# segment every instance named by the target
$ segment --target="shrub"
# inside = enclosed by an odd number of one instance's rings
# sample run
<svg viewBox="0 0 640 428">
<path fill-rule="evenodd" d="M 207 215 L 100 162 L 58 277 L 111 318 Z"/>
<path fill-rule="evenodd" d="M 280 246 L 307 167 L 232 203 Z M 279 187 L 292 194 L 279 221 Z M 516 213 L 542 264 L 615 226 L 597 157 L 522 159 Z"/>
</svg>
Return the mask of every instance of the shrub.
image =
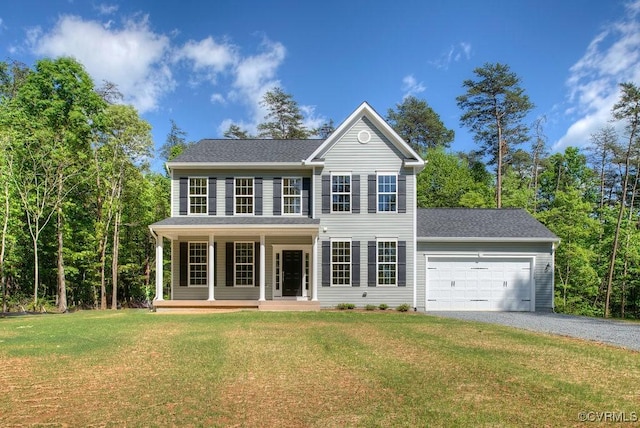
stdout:
<svg viewBox="0 0 640 428">
<path fill-rule="evenodd" d="M 385 310 L 389 308 L 389 306 L 385 303 L 383 303 L 378 306 L 378 308 L 381 310 Z"/>
<path fill-rule="evenodd" d="M 372 311 L 376 309 L 377 307 L 375 305 L 371 304 L 367 304 L 365 307 L 366 310 L 368 311 Z"/>
<path fill-rule="evenodd" d="M 353 303 L 341 303 L 337 305 L 337 309 L 342 310 L 349 309 L 353 309 L 357 306 Z"/>
<path fill-rule="evenodd" d="M 401 312 L 405 312 L 409 311 L 410 307 L 409 304 L 404 303 L 404 304 L 399 305 L 396 309 L 396 310 Z"/>
</svg>

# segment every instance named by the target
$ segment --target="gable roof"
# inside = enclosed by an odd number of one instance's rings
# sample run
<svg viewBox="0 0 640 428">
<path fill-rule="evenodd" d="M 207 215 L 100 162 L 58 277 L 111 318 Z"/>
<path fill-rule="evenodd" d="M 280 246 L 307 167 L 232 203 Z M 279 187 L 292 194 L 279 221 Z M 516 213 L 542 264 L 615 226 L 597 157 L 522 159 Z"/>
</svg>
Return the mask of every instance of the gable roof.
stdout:
<svg viewBox="0 0 640 428">
<path fill-rule="evenodd" d="M 422 241 L 440 242 L 453 241 L 519 241 L 542 242 L 558 242 L 560 239 L 541 223 L 523 209 L 481 209 L 459 208 L 430 208 L 417 210 L 417 240 Z"/>
<path fill-rule="evenodd" d="M 294 140 L 274 139 L 204 139 L 187 147 L 184 152 L 166 164 L 170 168 L 186 164 L 217 165 L 244 163 L 258 164 L 263 163 L 273 164 L 278 163 L 295 163 L 299 165 L 325 141 L 321 139 L 298 139 Z"/>
<path fill-rule="evenodd" d="M 339 125 L 336 129 L 305 161 L 305 163 L 314 164 L 320 163 L 325 153 L 337 142 L 363 117 L 367 117 L 389 140 L 405 157 L 404 161 L 406 166 L 414 166 L 420 169 L 424 167 L 425 162 L 419 154 L 412 149 L 410 145 L 401 138 L 386 121 L 383 117 L 378 114 L 367 102 L 363 102 L 352 114 Z"/>
</svg>

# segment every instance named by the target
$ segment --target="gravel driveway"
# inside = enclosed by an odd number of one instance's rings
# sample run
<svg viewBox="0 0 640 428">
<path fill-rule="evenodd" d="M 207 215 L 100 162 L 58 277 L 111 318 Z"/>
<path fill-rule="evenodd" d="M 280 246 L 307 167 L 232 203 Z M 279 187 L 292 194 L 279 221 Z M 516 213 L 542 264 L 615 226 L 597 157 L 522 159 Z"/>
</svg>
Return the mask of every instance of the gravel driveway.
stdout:
<svg viewBox="0 0 640 428">
<path fill-rule="evenodd" d="M 439 312 L 426 312 L 429 315 L 504 325 L 533 331 L 577 338 L 596 341 L 635 350 L 640 351 L 640 323 L 619 321 L 551 313 L 533 312 Z"/>
</svg>

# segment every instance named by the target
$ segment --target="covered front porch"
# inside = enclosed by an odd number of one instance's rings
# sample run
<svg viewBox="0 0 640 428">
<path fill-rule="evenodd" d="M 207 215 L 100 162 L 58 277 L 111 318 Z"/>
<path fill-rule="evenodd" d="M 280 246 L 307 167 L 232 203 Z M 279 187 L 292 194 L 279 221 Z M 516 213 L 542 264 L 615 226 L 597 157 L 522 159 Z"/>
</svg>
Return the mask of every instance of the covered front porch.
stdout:
<svg viewBox="0 0 640 428">
<path fill-rule="evenodd" d="M 156 239 L 156 294 L 153 305 L 158 310 L 185 308 L 238 308 L 268 310 L 314 310 L 319 307 L 318 298 L 318 241 L 319 221 L 307 218 L 268 218 L 183 217 L 167 219 L 149 226 Z M 164 245 L 168 239 L 171 250 L 171 276 L 169 294 L 164 294 Z"/>
</svg>

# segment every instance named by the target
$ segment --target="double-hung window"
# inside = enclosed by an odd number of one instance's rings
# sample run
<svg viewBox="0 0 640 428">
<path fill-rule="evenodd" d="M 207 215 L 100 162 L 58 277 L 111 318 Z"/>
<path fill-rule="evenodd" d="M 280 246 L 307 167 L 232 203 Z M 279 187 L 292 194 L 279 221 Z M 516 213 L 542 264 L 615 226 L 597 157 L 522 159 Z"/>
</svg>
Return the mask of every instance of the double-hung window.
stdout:
<svg viewBox="0 0 640 428">
<path fill-rule="evenodd" d="M 282 181 L 283 209 L 283 214 L 301 214 L 302 202 L 302 178 L 296 177 L 284 177 Z"/>
<path fill-rule="evenodd" d="M 331 285 L 351 285 L 351 241 L 331 241 Z"/>
<path fill-rule="evenodd" d="M 235 185 L 234 195 L 235 199 L 235 214 L 254 214 L 254 178 L 235 178 Z"/>
<path fill-rule="evenodd" d="M 242 287 L 254 286 L 254 267 L 255 265 L 254 242 L 235 242 L 235 258 L 234 262 L 235 276 L 235 286 Z"/>
<path fill-rule="evenodd" d="M 379 174 L 377 179 L 378 212 L 397 212 L 397 176 L 394 174 Z"/>
<path fill-rule="evenodd" d="M 397 241 L 377 241 L 377 285 L 397 285 Z"/>
<path fill-rule="evenodd" d="M 189 179 L 189 214 L 207 214 L 207 189 L 208 179 L 205 177 L 193 177 Z"/>
<path fill-rule="evenodd" d="M 189 242 L 188 251 L 188 272 L 189 286 L 207 286 L 207 260 L 208 250 L 206 242 Z"/>
<path fill-rule="evenodd" d="M 331 175 L 331 212 L 351 212 L 351 175 L 345 175 Z"/>
</svg>

